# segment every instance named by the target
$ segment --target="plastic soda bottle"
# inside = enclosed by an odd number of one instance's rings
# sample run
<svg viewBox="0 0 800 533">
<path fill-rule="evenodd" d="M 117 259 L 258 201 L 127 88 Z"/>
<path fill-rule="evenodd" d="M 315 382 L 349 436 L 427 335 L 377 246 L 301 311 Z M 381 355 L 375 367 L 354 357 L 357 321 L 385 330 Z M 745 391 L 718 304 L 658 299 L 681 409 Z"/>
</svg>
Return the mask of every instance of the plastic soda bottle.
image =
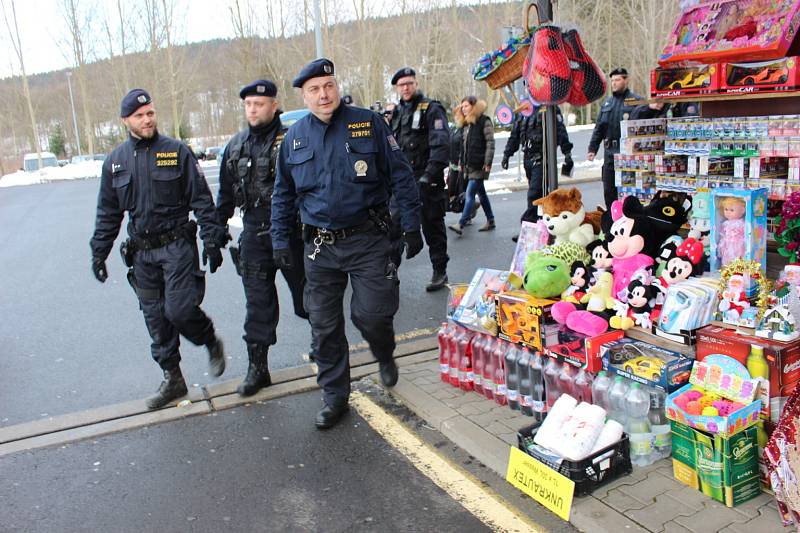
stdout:
<svg viewBox="0 0 800 533">
<path fill-rule="evenodd" d="M 627 430 L 629 434 L 630 443 L 631 463 L 640 466 L 650 465 L 655 460 L 653 452 L 653 440 L 648 417 L 650 409 L 650 397 L 641 387 L 639 383 L 633 382 L 625 398 L 625 409 L 628 421 Z"/>
<path fill-rule="evenodd" d="M 472 351 L 472 346 L 474 335 L 466 333 L 466 342 L 462 352 L 460 354 L 459 370 L 458 372 L 460 389 L 464 391 L 472 391 L 474 388 L 474 375 L 472 365 L 473 356 Z"/>
<path fill-rule="evenodd" d="M 501 339 L 498 339 L 493 356 L 495 368 L 494 369 L 495 396 L 494 398 L 496 403 L 500 405 L 507 405 L 507 389 L 505 379 L 505 354 L 506 350 L 509 346 L 509 344 Z"/>
<path fill-rule="evenodd" d="M 483 370 L 485 363 L 485 348 L 487 339 L 483 334 L 478 334 L 473 338 L 472 347 L 472 361 L 473 381 L 474 391 L 483 396 Z"/>
<path fill-rule="evenodd" d="M 573 384 L 574 396 L 579 403 L 582 402 L 592 403 L 592 377 L 584 368 L 580 368 L 574 380 Z"/>
<path fill-rule="evenodd" d="M 441 324 L 442 325 L 437 335 L 440 353 L 439 353 L 440 377 L 442 381 L 448 383 L 449 381 L 449 364 L 450 360 L 449 337 L 452 333 L 452 327 L 446 322 Z"/>
<path fill-rule="evenodd" d="M 531 358 L 530 367 L 530 373 L 532 397 L 532 405 L 533 415 L 537 421 L 541 421 L 545 418 L 547 410 L 547 404 L 545 391 L 544 372 L 544 366 L 546 362 L 544 356 L 538 353 Z"/>
<path fill-rule="evenodd" d="M 575 372 L 572 366 L 566 362 L 562 363 L 558 379 L 558 386 L 561 394 L 568 394 L 577 399 L 577 396 L 574 389 Z"/>
<path fill-rule="evenodd" d="M 627 427 L 625 423 L 626 421 L 625 400 L 628 390 L 628 386 L 625 380 L 622 376 L 616 376 L 609 393 L 609 403 L 608 418 L 613 419 L 625 427 Z"/>
<path fill-rule="evenodd" d="M 769 366 L 764 354 L 764 349 L 761 345 L 751 344 L 751 349 L 746 361 L 746 366 L 751 378 L 758 378 L 769 379 Z"/>
<path fill-rule="evenodd" d="M 494 340 L 490 337 L 486 337 L 486 342 L 484 346 L 484 354 L 483 369 L 482 384 L 483 394 L 490 400 L 494 399 L 496 385 L 494 381 L 495 363 L 495 352 L 497 348 L 497 343 L 502 342 L 499 338 Z"/>
<path fill-rule="evenodd" d="M 520 410 L 519 399 L 519 377 L 517 365 L 517 361 L 521 355 L 520 349 L 516 345 L 511 344 L 505 355 L 505 380 L 507 392 L 508 404 L 511 409 L 516 410 Z"/>
<path fill-rule="evenodd" d="M 599 406 L 606 410 L 608 414 L 610 409 L 609 400 L 609 393 L 612 382 L 606 371 L 600 371 L 592 383 L 592 399 L 594 404 Z"/>
<path fill-rule="evenodd" d="M 665 407 L 665 403 L 666 393 L 658 388 L 651 387 L 647 389 L 650 399 L 650 410 L 648 415 L 648 419 L 650 424 L 650 430 L 653 434 L 654 456 L 654 460 L 670 457 L 671 453 L 671 428 L 669 420 L 666 418 Z"/>
<path fill-rule="evenodd" d="M 455 387 L 459 387 L 458 378 L 458 371 L 460 362 L 459 349 L 459 341 L 465 332 L 464 328 L 454 325 L 452 334 L 449 341 L 450 350 L 449 359 L 449 383 Z"/>
<path fill-rule="evenodd" d="M 556 359 L 550 358 L 545 368 L 544 374 L 547 410 L 551 409 L 555 402 L 561 394 L 559 386 L 559 382 L 560 364 Z"/>
<path fill-rule="evenodd" d="M 519 395 L 520 411 L 527 416 L 533 416 L 532 401 L 531 374 L 530 361 L 532 356 L 527 347 L 520 349 L 520 354 L 517 360 L 517 373 L 519 381 Z"/>
</svg>

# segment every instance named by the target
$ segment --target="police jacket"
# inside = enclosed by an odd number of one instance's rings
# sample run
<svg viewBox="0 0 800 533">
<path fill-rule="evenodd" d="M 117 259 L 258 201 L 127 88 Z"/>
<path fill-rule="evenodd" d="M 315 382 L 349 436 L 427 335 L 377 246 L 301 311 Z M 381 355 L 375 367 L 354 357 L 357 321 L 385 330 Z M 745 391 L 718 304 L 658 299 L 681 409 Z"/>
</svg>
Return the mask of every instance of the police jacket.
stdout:
<svg viewBox="0 0 800 533">
<path fill-rule="evenodd" d="M 542 107 L 535 107 L 532 114 L 528 118 L 519 113 L 515 120 L 508 140 L 504 150 L 504 158 L 509 159 L 521 146 L 526 160 L 531 160 L 539 163 L 543 158 L 543 130 L 544 116 Z M 556 106 L 556 139 L 563 155 L 570 154 L 573 147 L 566 129 L 560 109 Z"/>
<path fill-rule="evenodd" d="M 121 222 L 126 211 L 129 217 L 128 232 L 131 237 L 142 237 L 163 234 L 188 222 L 189 211 L 193 211 L 201 229 L 200 236 L 204 241 L 212 242 L 220 246 L 224 245 L 225 229 L 218 224 L 212 197 L 205 178 L 195 157 L 186 145 L 179 141 L 156 132 L 151 139 L 138 139 L 132 136 L 125 142 L 114 149 L 103 163 L 98 198 L 95 231 L 90 243 L 93 257 L 106 259 L 118 234 Z"/>
<path fill-rule="evenodd" d="M 279 151 L 276 179 L 272 201 L 271 235 L 274 249 L 289 248 L 289 233 L 295 225 L 298 204 L 302 223 L 313 227 L 336 230 L 357 226 L 369 221 L 369 209 L 385 207 L 392 195 L 399 209 L 403 231 L 418 231 L 420 224 L 420 201 L 412 172 L 407 160 L 382 117 L 369 110 L 340 103 L 327 124 L 310 113 L 289 128 Z"/>
<path fill-rule="evenodd" d="M 625 99 L 641 99 L 641 97 L 627 89 L 621 93 L 613 93 L 604 100 L 601 106 L 596 122 L 595 127 L 588 148 L 588 152 L 597 153 L 601 142 L 606 139 L 605 147 L 611 152 L 616 153 L 620 151 L 618 145 L 621 134 L 620 125 L 620 121 L 628 119 L 630 114 L 635 106 L 625 104 Z"/>
<path fill-rule="evenodd" d="M 419 90 L 409 102 L 402 100 L 398 103 L 392 116 L 391 127 L 394 135 L 411 165 L 415 178 L 427 175 L 431 183 L 442 182 L 444 168 L 448 166 L 449 152 L 449 136 L 448 123 L 445 110 L 439 102 L 425 97 Z"/>
<path fill-rule="evenodd" d="M 234 135 L 226 146 L 221 162 L 219 182 L 220 186 L 217 199 L 217 210 L 221 224 L 226 224 L 233 215 L 235 207 L 241 207 L 245 224 L 264 225 L 270 223 L 271 200 L 274 184 L 278 150 L 285 131 L 277 115 L 269 124 L 254 128 L 249 128 Z"/>
</svg>

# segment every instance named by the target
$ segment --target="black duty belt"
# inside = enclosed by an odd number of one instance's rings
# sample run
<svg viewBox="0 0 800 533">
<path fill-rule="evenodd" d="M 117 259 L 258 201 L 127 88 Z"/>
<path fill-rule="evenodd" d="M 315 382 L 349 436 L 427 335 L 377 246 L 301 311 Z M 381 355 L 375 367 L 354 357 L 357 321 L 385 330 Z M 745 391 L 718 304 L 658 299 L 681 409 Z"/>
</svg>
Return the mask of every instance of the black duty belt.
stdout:
<svg viewBox="0 0 800 533">
<path fill-rule="evenodd" d="M 131 237 L 130 240 L 136 250 L 150 250 L 160 248 L 194 233 L 196 229 L 196 221 L 190 221 L 184 224 L 166 232 L 158 234 L 146 234 L 142 236 Z"/>
<path fill-rule="evenodd" d="M 377 227 L 371 219 L 362 224 L 338 230 L 332 230 L 310 226 L 311 232 L 313 238 L 319 237 L 324 244 L 333 244 L 337 240 L 341 240 L 359 234 L 368 232 L 373 230 Z"/>
</svg>

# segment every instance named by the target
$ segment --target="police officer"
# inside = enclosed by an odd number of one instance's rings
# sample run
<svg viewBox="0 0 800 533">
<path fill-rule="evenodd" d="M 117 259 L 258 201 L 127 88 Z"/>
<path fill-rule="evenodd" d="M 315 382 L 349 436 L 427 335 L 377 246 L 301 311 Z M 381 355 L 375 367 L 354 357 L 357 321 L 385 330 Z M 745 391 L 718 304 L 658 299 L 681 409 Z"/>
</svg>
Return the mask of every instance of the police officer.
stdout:
<svg viewBox="0 0 800 533">
<path fill-rule="evenodd" d="M 277 269 L 273 262 L 272 243 L 269 235 L 271 204 L 278 150 L 285 133 L 279 115 L 276 84 L 268 80 L 257 80 L 241 89 L 239 94 L 244 103 L 248 128 L 234 135 L 228 143 L 222 157 L 220 171 L 220 187 L 217 199 L 217 210 L 220 223 L 225 225 L 233 215 L 236 206 L 243 212 L 244 228 L 239 238 L 239 248 L 230 248 L 237 271 L 242 279 L 246 300 L 246 315 L 244 327 L 249 361 L 247 375 L 236 391 L 243 396 L 249 396 L 272 383 L 268 367 L 268 351 L 270 346 L 276 343 L 276 330 L 279 318 L 278 296 L 275 284 Z M 305 276 L 302 266 L 303 244 L 298 230 L 289 235 L 289 244 L 298 268 L 281 270 L 292 295 L 295 314 L 303 318 L 309 318 L 303 307 L 302 298 Z"/>
<path fill-rule="evenodd" d="M 604 144 L 604 160 L 602 170 L 602 177 L 606 207 L 610 208 L 611 204 L 617 199 L 617 189 L 615 183 L 613 155 L 620 152 L 619 142 L 621 134 L 620 127 L 620 121 L 628 119 L 630 114 L 635 106 L 625 104 L 626 99 L 641 99 L 641 97 L 631 91 L 628 87 L 628 71 L 624 68 L 616 68 L 610 74 L 612 94 L 603 101 L 588 148 L 587 160 L 593 161 L 598 151 L 601 140 Z"/>
<path fill-rule="evenodd" d="M 133 89 L 121 101 L 120 115 L 129 132 L 128 140 L 114 149 L 104 162 L 102 169 L 94 235 L 91 240 L 92 270 L 99 282 L 105 282 L 108 276 L 105 262 L 117 237 L 124 214 L 128 213 L 128 239 L 121 248 L 123 259 L 129 268 L 128 279 L 136 293 L 152 340 L 151 354 L 164 372 L 164 379 L 155 395 L 147 400 L 148 409 L 160 408 L 187 394 L 187 388 L 180 370 L 179 333 L 196 345 L 205 345 L 208 349 L 210 374 L 220 377 L 225 367 L 223 344 L 216 336 L 212 322 L 199 307 L 205 292 L 204 272 L 200 270 L 196 237 L 197 223 L 189 220 L 189 211 L 193 212 L 200 226 L 200 236 L 204 243 L 203 264 L 209 263 L 211 273 L 215 272 L 222 263 L 221 249 L 227 241 L 225 229 L 218 224 L 210 191 L 197 161 L 186 144 L 158 133 L 156 114 L 150 95 L 142 89 Z"/>
<path fill-rule="evenodd" d="M 311 112 L 290 127 L 280 149 L 272 208 L 272 234 L 275 263 L 282 267 L 290 267 L 293 261 L 289 240 L 294 224 L 298 199 L 305 241 L 305 302 L 310 318 L 318 368 L 317 382 L 323 390 L 324 405 L 314 421 L 319 429 L 333 427 L 346 412 L 350 389 L 349 355 L 343 313 L 343 296 L 349 280 L 352 285 L 351 317 L 379 363 L 381 381 L 387 386 L 394 386 L 399 372 L 392 356 L 395 347 L 393 318 L 399 307 L 399 283 L 396 266 L 392 260 L 392 244 L 388 235 L 390 220 L 387 203 L 392 195 L 397 206 L 408 259 L 417 254 L 423 247 L 419 217 L 420 203 L 411 168 L 382 117 L 366 109 L 346 105 L 341 101 L 332 61 L 322 58 L 307 64 L 293 81 L 293 86 L 301 89 L 304 102 Z"/>
<path fill-rule="evenodd" d="M 504 154 L 501 163 L 502 169 L 508 169 L 509 159 L 521 146 L 523 151 L 523 163 L 527 179 L 529 184 L 526 209 L 521 217 L 521 221 L 535 222 L 538 218 L 537 209 L 532 203 L 543 196 L 543 136 L 544 108 L 535 105 L 531 114 L 527 117 L 519 113 L 516 118 L 504 150 Z M 560 109 L 556 108 L 556 132 L 557 142 L 565 159 L 564 167 L 562 173 L 568 174 L 574 164 L 572 160 L 571 151 L 574 145 L 570 142 Z"/>
<path fill-rule="evenodd" d="M 419 195 L 422 202 L 422 231 L 428 246 L 433 271 L 431 282 L 425 287 L 428 292 L 443 289 L 447 282 L 447 238 L 444 220 L 447 208 L 448 198 L 444 185 L 444 171 L 449 161 L 449 128 L 445 110 L 439 102 L 429 99 L 419 90 L 415 69 L 407 67 L 397 70 L 390 82 L 396 89 L 400 99 L 392 114 L 391 127 L 394 135 L 410 163 L 419 189 Z"/>
</svg>

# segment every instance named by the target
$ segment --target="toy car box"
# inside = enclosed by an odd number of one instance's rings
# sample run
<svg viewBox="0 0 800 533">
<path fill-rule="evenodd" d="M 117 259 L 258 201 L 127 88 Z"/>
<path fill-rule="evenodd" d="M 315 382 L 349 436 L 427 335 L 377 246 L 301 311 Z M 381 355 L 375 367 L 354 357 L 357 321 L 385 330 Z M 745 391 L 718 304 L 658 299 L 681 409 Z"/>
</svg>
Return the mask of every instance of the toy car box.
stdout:
<svg viewBox="0 0 800 533">
<path fill-rule="evenodd" d="M 779 92 L 796 90 L 800 85 L 800 73 L 797 66 L 797 57 L 789 57 L 771 61 L 748 63 L 721 63 L 720 68 L 720 92 L 727 94 L 743 94 L 765 92 Z"/>
<path fill-rule="evenodd" d="M 551 313 L 551 307 L 556 301 L 538 298 L 522 290 L 516 290 L 496 294 L 496 311 L 498 326 L 498 336 L 508 341 L 525 345 L 540 351 L 543 346 L 544 325 L 552 322 Z"/>
<path fill-rule="evenodd" d="M 643 341 L 626 338 L 617 341 L 602 345 L 601 350 L 603 369 L 613 374 L 617 374 L 649 386 L 655 387 L 670 393 L 688 382 L 694 360 L 682 354 L 665 349 Z"/>
<path fill-rule="evenodd" d="M 713 94 L 719 92 L 719 67 L 715 64 L 673 68 L 657 68 L 651 71 L 651 97 L 663 98 Z"/>
<path fill-rule="evenodd" d="M 497 327 L 495 307 L 495 295 L 502 291 L 508 291 L 511 287 L 509 281 L 509 272 L 491 269 L 479 268 L 475 273 L 471 282 L 454 313 L 452 319 L 466 328 L 483 333 L 487 333 L 493 336 L 497 336 Z"/>
<path fill-rule="evenodd" d="M 545 351 L 549 356 L 579 367 L 583 367 L 590 372 L 597 372 L 602 370 L 602 359 L 600 355 L 601 348 L 604 344 L 616 341 L 624 337 L 624 332 L 620 330 L 612 330 L 593 337 L 589 337 L 572 331 L 562 326 L 558 333 L 558 344 L 553 345 L 547 344 Z"/>
<path fill-rule="evenodd" d="M 677 480 L 730 507 L 738 505 L 759 495 L 761 491 L 758 473 L 758 450 L 756 440 L 756 427 L 751 427 L 729 438 L 709 434 L 676 422 L 671 422 L 673 474 Z"/>
</svg>

